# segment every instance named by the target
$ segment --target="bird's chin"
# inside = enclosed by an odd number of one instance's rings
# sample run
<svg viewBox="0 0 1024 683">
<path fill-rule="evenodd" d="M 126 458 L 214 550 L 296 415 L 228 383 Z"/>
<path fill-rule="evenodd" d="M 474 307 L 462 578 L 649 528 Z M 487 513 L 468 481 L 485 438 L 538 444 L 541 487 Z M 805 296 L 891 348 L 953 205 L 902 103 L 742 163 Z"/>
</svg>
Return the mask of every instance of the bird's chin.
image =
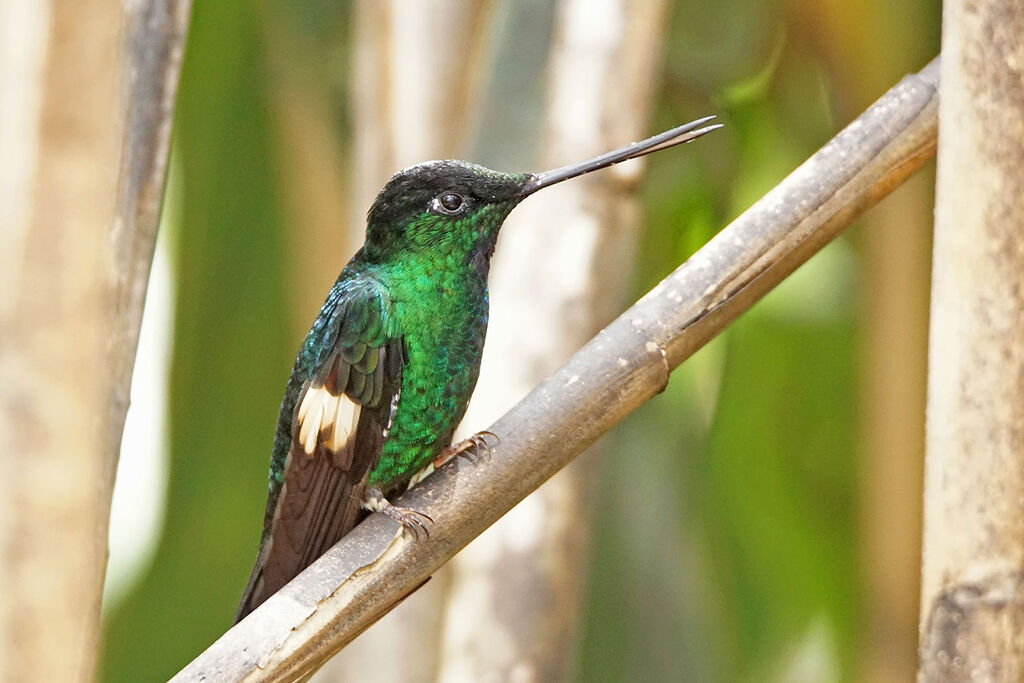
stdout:
<svg viewBox="0 0 1024 683">
<path fill-rule="evenodd" d="M 474 273 L 479 277 L 485 279 L 488 277 L 490 261 L 495 249 L 496 239 L 483 237 L 473 250 L 468 260 L 468 264 Z"/>
</svg>

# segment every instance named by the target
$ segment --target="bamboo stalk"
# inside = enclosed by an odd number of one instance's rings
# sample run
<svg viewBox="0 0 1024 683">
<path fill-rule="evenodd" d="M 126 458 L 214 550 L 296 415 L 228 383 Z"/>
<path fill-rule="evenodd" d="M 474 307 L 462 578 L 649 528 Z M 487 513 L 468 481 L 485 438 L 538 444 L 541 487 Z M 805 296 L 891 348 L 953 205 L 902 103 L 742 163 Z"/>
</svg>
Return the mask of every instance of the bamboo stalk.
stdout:
<svg viewBox="0 0 1024 683">
<path fill-rule="evenodd" d="M 905 78 L 837 136 L 596 337 L 490 428 L 501 439 L 488 461 L 475 465 L 454 460 L 399 500 L 434 517 L 430 540 L 418 542 L 401 534 L 394 523 L 378 514 L 370 517 L 297 578 L 222 637 L 176 676 L 174 681 L 289 681 L 307 674 L 424 583 L 450 557 L 624 417 L 667 385 L 671 371 L 843 230 L 855 217 L 885 196 L 935 153 L 938 99 L 938 60 L 917 74 Z"/>
<path fill-rule="evenodd" d="M 4 196 L 14 198 L 13 215 L 4 217 L 0 270 L 5 281 L 0 306 L 0 441 L 0 577 L 5 593 L 0 614 L 0 669 L 8 680 L 86 680 L 91 679 L 106 536 L 98 533 L 104 493 L 96 483 L 102 481 L 108 456 L 102 432 L 108 416 L 95 408 L 104 402 L 104 326 L 107 310 L 105 233 L 112 220 L 118 169 L 120 56 L 118 36 L 121 8 L 111 3 L 88 1 L 55 7 L 50 3 L 15 3 L 0 3 L 0 23 L 17 35 L 9 36 L 35 64 L 18 74 L 23 64 L 5 60 L 0 80 L 7 117 L 4 134 L 14 144 L 5 148 Z"/>
<path fill-rule="evenodd" d="M 920 675 L 922 681 L 1018 681 L 1024 679 L 1024 383 L 1024 259 L 1020 245 L 1024 226 L 1024 81 L 1020 65 L 1024 64 L 1024 6 L 1012 0 L 947 0 L 943 6 L 942 102 L 933 263 L 926 440 L 925 525 L 922 581 Z"/>
<path fill-rule="evenodd" d="M 634 165 L 550 189 L 512 214 L 506 222 L 490 276 L 492 311 L 480 380 L 461 428 L 465 435 L 499 417 L 570 356 L 608 321 L 625 301 L 641 217 L 635 191 L 642 168 Z M 438 681 L 508 679 L 527 673 L 536 680 L 568 680 L 575 656 L 590 525 L 587 491 L 593 474 L 579 462 L 562 470 L 455 557 L 442 631 L 444 650 Z M 556 5 L 542 131 L 541 160 L 531 168 L 554 168 L 645 137 L 665 18 L 665 3 L 659 0 L 632 7 L 627 0 L 564 0 Z M 508 609 L 509 596 L 516 596 L 516 609 Z"/>
<path fill-rule="evenodd" d="M 494 3 L 438 0 L 428 3 L 406 3 L 399 0 L 363 0 L 354 4 L 354 65 L 352 95 L 355 130 L 353 185 L 348 236 L 354 246 L 361 243 L 365 229 L 365 211 L 385 182 L 398 169 L 431 159 L 460 157 L 461 135 L 478 106 L 475 94 L 479 59 L 474 59 L 488 35 L 486 28 Z M 348 681 L 371 669 L 384 680 L 406 683 L 433 680 L 440 665 L 448 577 L 440 574 L 429 590 L 404 603 L 362 639 L 319 671 L 313 682 Z M 390 657 L 395 642 L 416 641 L 418 646 L 403 657 Z M 445 35 L 426 51 L 419 38 L 423 35 Z"/>
<path fill-rule="evenodd" d="M 2 121 L 7 173 L 0 177 L 0 197 L 13 199 L 13 216 L 2 232 L 0 326 L 4 331 L 0 368 L 0 432 L 4 445 L 0 459 L 0 540 L 5 551 L 0 573 L 7 595 L 0 621 L 0 657 L 3 673 L 13 680 L 91 680 L 99 639 L 99 609 L 106 564 L 109 509 L 161 200 L 178 71 L 189 8 L 188 0 L 161 0 L 121 4 L 88 0 L 78 3 L 0 3 L 0 25 L 13 32 L 1 42 L 13 49 L 0 57 L 0 108 L 15 113 Z"/>
</svg>

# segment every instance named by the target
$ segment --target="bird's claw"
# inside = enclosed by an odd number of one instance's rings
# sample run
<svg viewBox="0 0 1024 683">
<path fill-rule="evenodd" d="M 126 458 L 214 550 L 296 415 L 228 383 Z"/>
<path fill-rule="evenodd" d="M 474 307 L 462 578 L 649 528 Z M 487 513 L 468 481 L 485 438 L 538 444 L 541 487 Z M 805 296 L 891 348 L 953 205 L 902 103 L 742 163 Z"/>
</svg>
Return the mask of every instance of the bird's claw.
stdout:
<svg viewBox="0 0 1024 683">
<path fill-rule="evenodd" d="M 415 540 L 419 540 L 421 532 L 425 539 L 429 539 L 430 535 L 428 524 L 433 524 L 433 518 L 425 513 L 409 508 L 390 505 L 380 510 L 387 516 L 397 522 L 402 526 L 403 532 L 410 532 L 413 536 Z"/>
<path fill-rule="evenodd" d="M 425 513 L 409 508 L 392 505 L 377 488 L 371 488 L 367 490 L 363 505 L 364 509 L 382 513 L 402 526 L 403 533 L 411 532 L 417 541 L 422 533 L 425 538 L 429 538 L 430 534 L 427 524 L 433 524 L 433 518 Z"/>
<path fill-rule="evenodd" d="M 457 443 L 447 447 L 436 457 L 433 463 L 435 469 L 439 468 L 453 458 L 459 456 L 463 457 L 475 464 L 478 460 L 483 461 L 489 461 L 492 455 L 491 447 L 486 438 L 488 436 L 493 437 L 496 442 L 500 441 L 499 437 L 492 432 L 484 430 L 476 433 Z"/>
</svg>

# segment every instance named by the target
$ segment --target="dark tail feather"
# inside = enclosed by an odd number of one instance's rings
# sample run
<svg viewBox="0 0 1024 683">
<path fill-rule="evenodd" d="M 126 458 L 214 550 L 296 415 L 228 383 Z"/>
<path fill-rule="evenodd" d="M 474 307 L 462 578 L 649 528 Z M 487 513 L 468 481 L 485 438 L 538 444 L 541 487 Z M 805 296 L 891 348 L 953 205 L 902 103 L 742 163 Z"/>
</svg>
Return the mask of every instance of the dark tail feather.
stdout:
<svg viewBox="0 0 1024 683">
<path fill-rule="evenodd" d="M 235 619 L 236 624 L 324 553 L 360 522 L 368 513 L 361 509 L 370 472 L 378 462 L 398 399 L 401 365 L 381 374 L 383 384 L 371 392 L 378 398 L 377 405 L 361 407 L 355 432 L 339 451 L 328 450 L 319 433 L 316 455 L 309 457 L 293 432 L 290 451 L 285 461 L 282 486 L 278 496 L 267 503 L 275 507 L 270 522 L 266 527 L 256 564 L 247 585 Z M 390 342 L 384 358 L 394 366 L 402 357 L 401 339 Z"/>
<path fill-rule="evenodd" d="M 313 460 L 316 467 L 307 468 L 319 470 L 313 478 L 311 487 L 297 491 L 297 497 L 288 496 L 287 487 L 282 492 L 270 530 L 262 542 L 257 560 L 245 590 L 235 618 L 236 624 L 307 567 L 356 526 L 368 513 L 362 509 L 364 482 L 357 482 L 355 486 L 345 477 L 329 476 L 340 472 L 331 466 L 329 458 L 321 457 Z"/>
<path fill-rule="evenodd" d="M 268 543 L 263 543 L 258 558 L 245 589 L 233 623 L 237 624 L 269 596 L 263 589 L 263 580 L 264 550 Z"/>
</svg>

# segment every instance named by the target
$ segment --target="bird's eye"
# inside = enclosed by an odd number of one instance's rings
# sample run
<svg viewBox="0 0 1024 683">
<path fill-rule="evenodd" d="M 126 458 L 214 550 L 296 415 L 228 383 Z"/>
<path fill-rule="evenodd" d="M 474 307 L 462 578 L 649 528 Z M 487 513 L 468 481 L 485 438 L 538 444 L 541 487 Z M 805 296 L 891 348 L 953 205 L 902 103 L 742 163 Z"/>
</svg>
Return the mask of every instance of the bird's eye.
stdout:
<svg viewBox="0 0 1024 683">
<path fill-rule="evenodd" d="M 450 192 L 446 192 L 436 197 L 433 202 L 434 208 L 443 213 L 452 214 L 456 213 L 463 207 L 464 203 L 463 197 L 455 193 Z"/>
</svg>

